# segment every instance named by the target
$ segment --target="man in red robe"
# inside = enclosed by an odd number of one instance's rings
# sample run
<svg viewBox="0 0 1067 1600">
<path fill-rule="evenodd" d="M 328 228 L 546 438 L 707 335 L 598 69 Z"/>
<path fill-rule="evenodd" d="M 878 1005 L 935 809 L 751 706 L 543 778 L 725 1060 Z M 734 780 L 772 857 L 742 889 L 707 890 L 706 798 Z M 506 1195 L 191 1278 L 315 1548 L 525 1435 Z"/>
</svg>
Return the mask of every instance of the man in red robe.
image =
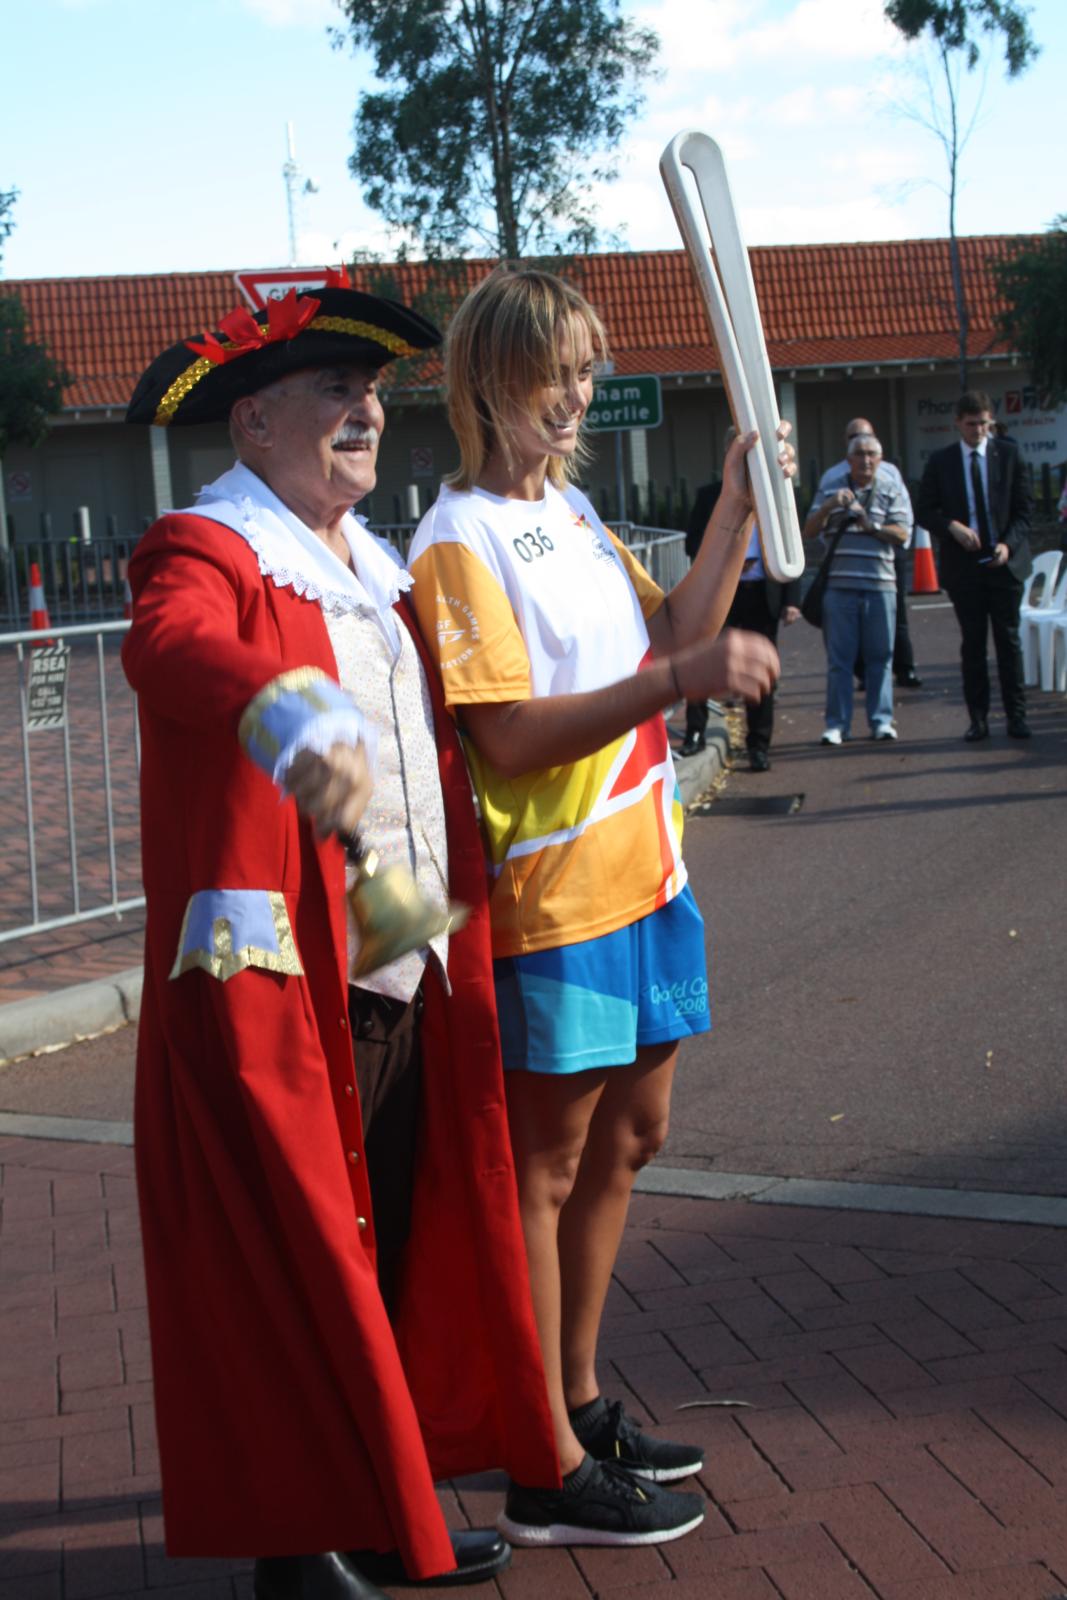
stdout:
<svg viewBox="0 0 1067 1600">
<path fill-rule="evenodd" d="M 164 351 L 139 381 L 127 420 L 173 426 L 228 418 L 238 461 L 187 510 L 166 515 L 142 538 L 129 567 L 135 608 L 122 659 L 141 708 L 143 872 L 148 906 L 135 1127 L 168 1551 L 177 1556 L 256 1556 L 256 1600 L 369 1600 L 381 1581 L 470 1582 L 501 1570 L 510 1554 L 495 1532 L 446 1530 L 433 1480 L 501 1465 L 521 1483 L 560 1482 L 529 1294 L 508 1139 L 491 979 L 483 854 L 461 751 L 406 614 L 407 573 L 350 511 L 372 489 L 383 416 L 376 383 L 384 362 L 437 344 L 437 331 L 407 308 L 332 284 L 323 290 L 225 318 L 217 334 Z M 467 927 L 374 973 L 361 972 L 359 932 L 346 913 L 345 854 L 336 836 L 357 826 L 366 845 L 409 866 L 430 901 L 462 900 L 473 909 Z"/>
</svg>

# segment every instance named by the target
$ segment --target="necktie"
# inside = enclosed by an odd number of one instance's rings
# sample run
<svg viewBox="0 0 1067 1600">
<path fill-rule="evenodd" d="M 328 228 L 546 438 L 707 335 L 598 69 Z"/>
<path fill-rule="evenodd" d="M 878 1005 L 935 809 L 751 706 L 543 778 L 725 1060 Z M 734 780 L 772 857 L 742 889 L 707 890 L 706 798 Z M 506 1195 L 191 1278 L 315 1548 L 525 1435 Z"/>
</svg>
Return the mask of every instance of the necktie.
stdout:
<svg viewBox="0 0 1067 1600">
<path fill-rule="evenodd" d="M 975 517 L 983 551 L 988 552 L 992 549 L 993 545 L 979 460 L 978 450 L 972 450 L 970 463 L 971 479 L 975 508 Z"/>
</svg>

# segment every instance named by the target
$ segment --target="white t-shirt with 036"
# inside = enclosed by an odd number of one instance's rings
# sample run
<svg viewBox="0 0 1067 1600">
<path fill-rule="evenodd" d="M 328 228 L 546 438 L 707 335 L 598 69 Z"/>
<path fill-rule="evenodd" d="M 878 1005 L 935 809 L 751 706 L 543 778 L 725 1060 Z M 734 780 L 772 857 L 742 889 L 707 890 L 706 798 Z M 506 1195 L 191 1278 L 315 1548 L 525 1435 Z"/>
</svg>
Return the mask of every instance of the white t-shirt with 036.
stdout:
<svg viewBox="0 0 1067 1600">
<path fill-rule="evenodd" d="M 446 488 L 419 525 L 408 558 L 415 581 L 411 595 L 424 637 L 437 660 L 449 708 L 597 690 L 636 673 L 651 657 L 646 621 L 663 603 L 663 593 L 626 548 L 604 527 L 588 499 L 573 487 L 561 492 L 548 484 L 543 500 L 533 502 Z M 598 937 L 638 920 L 673 898 L 687 881 L 681 854 L 682 811 L 663 717 L 659 714 L 580 761 L 505 778 L 466 740 L 469 765 L 482 813 L 493 878 L 490 900 L 494 956 L 515 955 Z"/>
</svg>

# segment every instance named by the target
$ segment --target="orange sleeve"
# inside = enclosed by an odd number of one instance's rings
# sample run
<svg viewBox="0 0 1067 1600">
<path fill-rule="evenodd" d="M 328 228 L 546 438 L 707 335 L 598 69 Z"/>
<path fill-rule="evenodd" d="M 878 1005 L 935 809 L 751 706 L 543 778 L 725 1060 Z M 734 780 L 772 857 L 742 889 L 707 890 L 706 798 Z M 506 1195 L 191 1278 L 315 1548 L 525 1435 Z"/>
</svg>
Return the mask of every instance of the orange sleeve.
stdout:
<svg viewBox="0 0 1067 1600">
<path fill-rule="evenodd" d="M 624 567 L 638 598 L 642 614 L 646 622 L 662 606 L 665 597 L 661 588 L 651 577 L 629 548 L 609 529 L 605 529 L 622 561 Z"/>
<path fill-rule="evenodd" d="M 530 698 L 530 664 L 523 637 L 505 592 L 483 563 L 465 546 L 457 542 L 432 543 L 411 566 L 414 583 L 410 596 L 424 641 L 437 664 L 448 706 L 485 702 L 511 702 Z"/>
</svg>

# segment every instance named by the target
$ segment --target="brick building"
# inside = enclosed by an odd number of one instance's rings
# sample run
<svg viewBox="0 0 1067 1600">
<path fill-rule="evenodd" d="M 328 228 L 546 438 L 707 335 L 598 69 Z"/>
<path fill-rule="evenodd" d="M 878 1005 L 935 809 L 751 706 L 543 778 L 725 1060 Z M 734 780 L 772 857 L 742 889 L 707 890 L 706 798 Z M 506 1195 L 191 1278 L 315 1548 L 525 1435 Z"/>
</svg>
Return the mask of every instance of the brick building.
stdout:
<svg viewBox="0 0 1067 1600">
<path fill-rule="evenodd" d="M 3 464 L 8 523 L 17 540 L 70 537 L 76 507 L 88 506 L 93 534 L 136 532 L 163 507 L 189 504 L 197 488 L 230 463 L 224 427 L 127 429 L 121 420 L 137 375 L 166 344 L 212 327 L 241 300 L 231 272 L 0 281 L 0 293 L 18 293 L 28 311 L 31 330 L 73 376 L 64 409 L 37 450 L 11 449 Z M 754 248 L 751 260 L 781 412 L 793 420 L 805 487 L 841 454 L 844 423 L 855 413 L 873 418 L 888 455 L 915 479 L 929 451 L 950 439 L 957 356 L 947 239 Z M 716 472 L 729 419 L 713 346 L 685 255 L 681 250 L 591 256 L 570 262 L 565 270 L 597 307 L 608 329 L 616 378 L 654 373 L 662 387 L 663 424 L 623 434 L 620 458 L 615 434 L 597 434 L 586 486 L 614 515 L 617 481 L 672 490 L 676 500 Z M 1067 413 L 1042 410 L 1017 355 L 998 341 L 992 268 L 1026 241 L 1014 235 L 960 240 L 971 319 L 971 382 L 986 389 L 1029 460 L 1059 466 L 1067 457 Z M 439 394 L 440 364 L 434 358 L 402 373 L 392 387 L 372 516 L 381 523 L 406 518 L 415 499 L 425 507 L 455 457 Z M 424 263 L 409 263 L 387 271 L 393 293 L 404 299 L 430 294 L 430 315 L 481 278 L 488 262 L 452 263 L 443 288 Z M 359 268 L 355 286 L 377 288 L 384 268 Z"/>
</svg>

